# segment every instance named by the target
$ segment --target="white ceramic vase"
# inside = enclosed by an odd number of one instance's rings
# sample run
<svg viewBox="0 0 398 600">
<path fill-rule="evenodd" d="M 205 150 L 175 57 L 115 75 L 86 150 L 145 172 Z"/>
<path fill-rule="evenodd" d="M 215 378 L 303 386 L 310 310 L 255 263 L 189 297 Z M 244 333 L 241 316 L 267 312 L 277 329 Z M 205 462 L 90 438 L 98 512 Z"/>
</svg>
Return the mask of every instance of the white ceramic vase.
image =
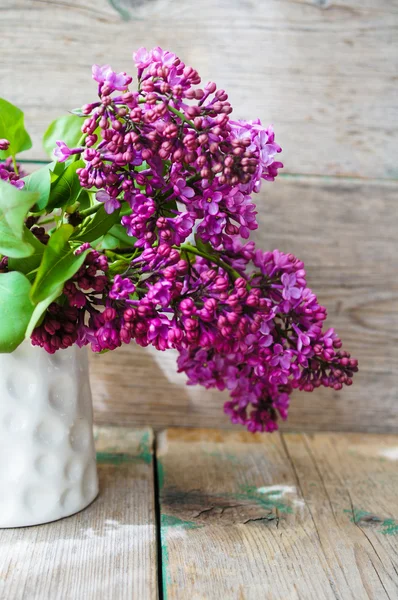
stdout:
<svg viewBox="0 0 398 600">
<path fill-rule="evenodd" d="M 74 514 L 89 505 L 98 494 L 98 484 L 92 423 L 92 402 L 88 369 L 87 351 L 76 346 L 50 355 L 40 348 L 34 347 L 27 341 L 10 354 L 0 354 L 0 528 L 28 526 L 49 522 Z"/>
</svg>

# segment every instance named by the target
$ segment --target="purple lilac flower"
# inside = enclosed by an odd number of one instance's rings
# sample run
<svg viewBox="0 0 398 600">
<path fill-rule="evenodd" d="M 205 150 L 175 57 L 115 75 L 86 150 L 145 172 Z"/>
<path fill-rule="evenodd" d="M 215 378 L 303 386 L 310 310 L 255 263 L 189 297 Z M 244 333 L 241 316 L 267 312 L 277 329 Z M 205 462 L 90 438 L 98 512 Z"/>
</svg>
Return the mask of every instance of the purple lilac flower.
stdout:
<svg viewBox="0 0 398 600">
<path fill-rule="evenodd" d="M 71 156 L 76 154 L 80 154 L 84 148 L 77 148 L 71 149 L 62 141 L 56 141 L 56 147 L 53 152 L 53 153 L 56 158 L 58 162 L 64 162 Z"/>
<path fill-rule="evenodd" d="M 134 55 L 139 85 L 137 91 L 127 89 L 133 79 L 125 73 L 115 73 L 109 65 L 93 66 L 93 77 L 98 83 L 98 101 L 84 106 L 84 148 L 72 149 L 57 141 L 60 161 L 80 151 L 85 166 L 77 171 L 82 187 L 97 190 L 96 197 L 109 215 L 124 206 L 120 221 L 133 241 L 121 261 L 123 274 L 113 274 L 106 255 L 83 244 L 75 253 L 90 250 L 77 274 L 64 285 L 62 300 L 50 306 L 40 326 L 36 328 L 31 339 L 51 352 L 75 343 L 89 346 L 96 352 L 111 350 L 132 341 L 144 347 L 151 345 L 160 350 L 177 349 L 179 371 L 187 373 L 188 384 L 229 391 L 230 398 L 223 408 L 234 423 L 242 424 L 250 431 L 276 431 L 278 418 L 286 419 L 292 390 L 312 391 L 322 385 L 337 390 L 352 383 L 353 374 L 358 370 L 357 361 L 341 348 L 342 343 L 333 329 L 323 330 L 327 312 L 307 285 L 304 264 L 292 254 L 257 249 L 253 241 L 244 242 L 257 227 L 256 208 L 251 195 L 258 192 L 263 180 L 273 181 L 282 165 L 276 158 L 282 148 L 276 143 L 272 127 L 264 128 L 260 121 L 236 121 L 229 118 L 232 110 L 227 93 L 212 81 L 199 89 L 200 75 L 172 53 L 159 48 L 139 49 Z M 184 243 L 195 230 L 198 241 L 211 243 L 203 252 Z M 18 180 L 8 167 L 6 180 Z"/>
<path fill-rule="evenodd" d="M 189 200 L 193 198 L 195 194 L 194 190 L 186 184 L 185 178 L 179 177 L 175 182 L 173 187 L 175 195 L 180 200 L 184 202 L 189 202 Z"/>
<path fill-rule="evenodd" d="M 148 67 L 152 61 L 152 53 L 151 51 L 147 52 L 146 48 L 140 48 L 139 50 L 133 53 L 133 58 L 137 69 L 141 70 L 141 71 Z"/>
<path fill-rule="evenodd" d="M 108 89 L 108 94 L 116 90 L 124 91 L 132 81 L 132 77 L 128 76 L 125 72 L 117 73 L 113 71 L 109 65 L 93 65 L 92 70 L 92 78 L 100 84 L 100 89 L 102 92 L 105 85 Z"/>
<path fill-rule="evenodd" d="M 223 200 L 223 195 L 221 192 L 215 191 L 212 189 L 206 189 L 203 193 L 203 197 L 200 203 L 203 210 L 205 214 L 207 213 L 213 216 L 217 215 L 220 211 L 219 203 Z"/>
<path fill-rule="evenodd" d="M 20 165 L 17 165 L 17 172 L 15 171 L 13 162 L 12 157 L 8 157 L 5 161 L 0 161 L 0 180 L 8 182 L 18 189 L 22 189 L 24 187 L 25 183 L 21 178 L 27 174 L 21 169 Z"/>
<path fill-rule="evenodd" d="M 100 202 L 104 203 L 105 210 L 108 214 L 112 214 L 113 212 L 121 207 L 121 203 L 118 199 L 111 196 L 105 190 L 101 190 L 96 193 L 96 200 Z"/>
<path fill-rule="evenodd" d="M 123 197 L 129 202 L 136 195 L 146 196 L 148 201 L 163 217 L 161 202 L 173 193 L 179 202 L 185 203 L 192 219 L 197 220 L 205 219 L 202 229 L 208 231 L 207 240 L 218 246 L 228 238 L 239 235 L 247 238 L 250 232 L 257 227 L 255 208 L 247 191 L 254 188 L 274 162 L 271 157 L 281 149 L 275 144 L 272 129 L 265 130 L 259 121 L 248 123 L 231 121 L 229 115 L 232 110 L 227 94 L 211 82 L 202 89 L 193 87 L 201 82 L 197 72 L 186 65 L 172 53 L 157 47 L 149 51 L 141 49 L 134 54 L 140 85 L 139 92 L 130 92 L 126 89 L 132 79 L 124 73 L 115 74 L 109 65 L 93 66 L 93 76 L 99 84 L 99 102 L 86 105 L 83 111 L 87 116 L 82 128 L 86 136 L 86 148 L 82 155 L 87 165 L 78 171 L 82 187 L 100 189 L 108 212 L 115 211 Z M 155 225 L 152 216 L 155 212 L 151 210 L 138 218 L 124 219 L 129 234 L 137 238 L 137 247 L 147 247 L 160 237 L 172 244 L 177 243 L 174 236 Z M 163 165 L 167 163 L 169 177 L 164 177 Z M 101 132 L 102 141 L 96 145 L 98 128 Z M 124 93 L 113 96 L 116 91 Z M 70 150 L 62 148 L 64 154 Z M 133 167 L 140 167 L 138 173 Z"/>
<path fill-rule="evenodd" d="M 117 274 L 114 279 L 113 284 L 109 292 L 109 297 L 115 300 L 128 300 L 131 294 L 134 294 L 136 287 L 130 280 L 129 278 L 125 277 L 123 278 L 121 275 Z"/>
<path fill-rule="evenodd" d="M 296 276 L 293 272 L 292 274 L 284 273 L 281 278 L 281 280 L 283 287 L 282 295 L 284 299 L 289 301 L 296 300 L 300 298 L 302 293 L 302 288 L 296 287 L 297 281 Z"/>
<path fill-rule="evenodd" d="M 8 257 L 4 256 L 0 259 L 0 273 L 6 272 L 8 269 Z"/>
</svg>

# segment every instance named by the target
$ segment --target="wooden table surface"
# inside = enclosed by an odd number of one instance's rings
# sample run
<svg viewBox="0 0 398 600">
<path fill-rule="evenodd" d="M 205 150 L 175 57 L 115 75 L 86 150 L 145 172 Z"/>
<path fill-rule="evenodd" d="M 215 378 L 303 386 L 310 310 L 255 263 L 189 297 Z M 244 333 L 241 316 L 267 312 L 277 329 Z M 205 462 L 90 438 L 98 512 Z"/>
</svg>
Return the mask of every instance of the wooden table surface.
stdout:
<svg viewBox="0 0 398 600">
<path fill-rule="evenodd" d="M 169 429 L 155 437 L 150 429 L 139 430 L 104 427 L 96 431 L 97 457 L 100 479 L 100 496 L 91 506 L 79 514 L 48 525 L 0 531 L 0 598 L 6 600 L 187 600 L 337 600 L 392 600 L 398 597 L 398 436 L 373 434 L 347 434 L 341 433 L 252 435 L 239 431 L 192 429 Z"/>
</svg>

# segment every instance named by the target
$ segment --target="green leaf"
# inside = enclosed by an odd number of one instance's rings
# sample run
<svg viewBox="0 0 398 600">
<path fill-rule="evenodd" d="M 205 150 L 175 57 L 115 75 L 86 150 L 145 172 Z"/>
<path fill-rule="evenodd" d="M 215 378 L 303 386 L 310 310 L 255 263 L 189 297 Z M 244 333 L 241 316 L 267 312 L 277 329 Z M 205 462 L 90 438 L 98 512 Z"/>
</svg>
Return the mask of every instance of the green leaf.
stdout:
<svg viewBox="0 0 398 600">
<path fill-rule="evenodd" d="M 13 232 L 22 239 L 23 235 L 23 228 L 24 220 L 31 207 L 38 201 L 39 193 L 19 190 L 14 186 L 4 181 L 0 180 L 0 221 L 3 220 L 7 223 Z"/>
<path fill-rule="evenodd" d="M 32 205 L 34 205 L 38 198 L 38 194 L 36 193 L 19 190 L 9 183 L 0 180 L 0 253 L 15 258 L 22 258 L 28 256 L 34 252 L 34 249 L 29 242 L 27 238 L 27 230 L 24 224 L 24 220 Z"/>
<path fill-rule="evenodd" d="M 17 272 L 0 273 L 0 353 L 13 352 L 23 340 L 25 336 L 25 332 L 30 320 L 34 307 L 30 300 L 29 295 L 31 285 L 27 278 L 22 274 Z"/>
<path fill-rule="evenodd" d="M 97 247 L 96 241 L 94 241 L 93 246 L 100 250 L 114 250 L 123 247 L 120 241 L 109 233 L 108 233 L 101 239 L 98 246 Z"/>
<path fill-rule="evenodd" d="M 29 135 L 25 129 L 24 124 L 24 113 L 18 108 L 12 104 L 1 98 L 0 99 L 0 137 L 9 140 L 10 144 L 9 148 L 5 151 L 0 151 L 0 160 L 9 156 L 14 156 L 18 153 L 28 149 L 32 147 L 32 143 Z"/>
<path fill-rule="evenodd" d="M 64 163 L 57 162 L 53 161 L 51 164 L 50 169 L 51 180 L 51 184 L 55 183 L 58 179 L 60 175 L 64 172 L 66 168 L 66 164 Z"/>
<path fill-rule="evenodd" d="M 48 128 L 43 137 L 43 146 L 48 155 L 53 159 L 55 158 L 53 152 L 56 146 L 56 141 L 63 141 L 68 147 L 72 148 L 76 147 L 82 135 L 81 128 L 84 121 L 81 117 L 74 115 L 66 115 L 68 116 L 63 116 L 53 121 Z"/>
<path fill-rule="evenodd" d="M 116 275 L 117 274 L 121 274 L 125 272 L 128 268 L 130 264 L 130 260 L 121 258 L 111 263 L 109 269 L 109 273 L 112 277 Z"/>
<path fill-rule="evenodd" d="M 58 289 L 58 296 L 61 293 L 63 284 L 75 274 L 84 262 L 87 252 L 81 254 L 77 256 L 74 253 L 68 242 L 74 230 L 71 225 L 63 225 L 52 235 L 45 249 L 42 260 L 31 290 L 31 299 L 35 304 L 44 300 L 54 294 Z"/>
<path fill-rule="evenodd" d="M 124 226 L 120 224 L 116 224 L 110 229 L 109 233 L 112 235 L 127 247 L 134 247 L 137 238 L 128 235 Z"/>
<path fill-rule="evenodd" d="M 90 199 L 90 195 L 86 189 L 82 189 L 81 193 L 80 193 L 78 201 L 79 203 L 79 210 L 84 210 L 90 207 L 91 203 Z"/>
<path fill-rule="evenodd" d="M 13 271 L 18 271 L 27 275 L 38 268 L 42 259 L 46 246 L 41 243 L 31 232 L 30 230 L 26 229 L 24 233 L 25 241 L 33 248 L 33 252 L 28 256 L 20 258 L 18 257 L 10 257 L 8 263 L 9 269 Z"/>
<path fill-rule="evenodd" d="M 178 208 L 175 199 L 172 199 L 163 205 L 163 214 L 168 217 L 174 218 L 176 216 L 176 212 Z"/>
<path fill-rule="evenodd" d="M 136 241 L 136 238 L 132 236 L 128 236 L 125 228 L 120 224 L 115 224 L 103 238 L 100 244 L 99 248 L 102 249 L 110 249 L 108 250 L 131 248 L 132 252 L 134 252 L 134 245 Z"/>
<path fill-rule="evenodd" d="M 197 248 L 198 250 L 211 256 L 211 255 L 215 255 L 214 249 L 213 249 L 212 245 L 208 242 L 204 242 L 198 234 L 195 234 L 194 239 L 195 237 L 195 244 L 194 244 Z"/>
<path fill-rule="evenodd" d="M 85 228 L 73 235 L 73 239 L 77 239 L 83 242 L 91 242 L 98 239 L 108 232 L 111 227 L 119 220 L 119 210 L 114 211 L 112 214 L 107 214 L 103 205 L 101 206 L 96 213 L 93 219 L 91 219 Z"/>
<path fill-rule="evenodd" d="M 38 303 L 34 309 L 25 333 L 25 338 L 28 339 L 30 338 L 35 328 L 38 324 L 44 313 L 50 304 L 56 300 L 62 293 L 63 286 L 61 284 L 53 293 L 44 300 Z"/>
<path fill-rule="evenodd" d="M 70 110 L 69 112 L 74 115 L 76 115 L 80 117 L 88 117 L 82 111 L 81 107 L 79 108 L 78 106 L 78 108 Z"/>
<path fill-rule="evenodd" d="M 47 205 L 49 200 L 51 185 L 51 170 L 54 166 L 54 163 L 50 163 L 32 173 L 24 178 L 25 184 L 24 190 L 38 193 L 39 195 L 38 200 L 34 208 L 34 212 L 38 212 L 44 209 Z"/>
<path fill-rule="evenodd" d="M 0 253 L 13 258 L 22 258 L 27 257 L 34 252 L 34 248 L 22 237 L 22 239 L 14 234 L 14 233 L 5 221 L 1 219 L 0 215 Z"/>
<path fill-rule="evenodd" d="M 76 170 L 84 166 L 84 162 L 81 159 L 70 164 L 53 183 L 51 189 L 50 198 L 46 207 L 48 212 L 56 208 L 64 207 L 75 202 L 78 198 L 82 190 Z"/>
</svg>

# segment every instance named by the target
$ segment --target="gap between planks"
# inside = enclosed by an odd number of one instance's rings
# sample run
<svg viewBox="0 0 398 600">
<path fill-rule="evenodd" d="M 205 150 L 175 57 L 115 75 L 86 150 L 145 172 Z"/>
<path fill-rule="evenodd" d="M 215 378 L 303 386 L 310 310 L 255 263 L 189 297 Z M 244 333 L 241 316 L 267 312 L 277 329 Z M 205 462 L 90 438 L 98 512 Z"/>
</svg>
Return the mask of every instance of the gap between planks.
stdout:
<svg viewBox="0 0 398 600">
<path fill-rule="evenodd" d="M 396 467 L 398 458 L 398 436 L 366 434 L 276 434 L 265 436 L 215 430 L 171 429 L 158 436 L 157 463 L 160 495 L 164 598 L 202 600 L 315 599 L 394 598 L 398 596 L 398 524 L 397 515 L 398 475 Z"/>
<path fill-rule="evenodd" d="M 366 175 L 360 176 L 353 176 L 341 174 L 326 174 L 308 173 L 290 172 L 284 168 L 284 171 L 280 171 L 278 175 L 278 179 L 301 179 L 312 180 L 322 182 L 331 182 L 342 183 L 347 182 L 355 184 L 369 184 L 378 185 L 398 183 L 398 177 L 370 177 Z M 18 161 L 29 173 L 34 170 L 42 166 L 48 165 L 51 161 L 50 157 L 47 159 L 24 159 L 18 158 Z"/>
<path fill-rule="evenodd" d="M 153 432 L 149 429 L 134 430 L 127 427 L 97 427 L 95 431 L 100 490 L 99 497 L 85 510 L 71 517 L 41 526 L 6 530 L 0 530 L 0 599 L 20 600 L 106 600 L 113 598 L 120 600 L 158 600 L 158 588 L 156 546 L 157 540 L 154 494 L 153 448 Z"/>
</svg>

